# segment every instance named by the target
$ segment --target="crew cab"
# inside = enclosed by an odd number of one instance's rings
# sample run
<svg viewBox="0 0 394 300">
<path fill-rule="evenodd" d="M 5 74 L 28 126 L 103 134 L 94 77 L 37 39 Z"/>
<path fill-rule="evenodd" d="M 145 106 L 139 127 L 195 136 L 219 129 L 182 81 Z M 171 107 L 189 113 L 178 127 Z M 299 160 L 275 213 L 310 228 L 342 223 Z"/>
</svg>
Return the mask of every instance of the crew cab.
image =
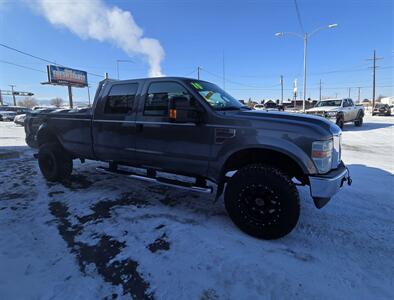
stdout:
<svg viewBox="0 0 394 300">
<path fill-rule="evenodd" d="M 321 208 L 338 192 L 346 181 L 350 186 L 351 181 L 347 168 L 341 160 L 341 130 L 335 124 L 319 117 L 279 112 L 256 111 L 245 106 L 214 84 L 199 80 L 175 77 L 164 77 L 118 81 L 107 79 L 99 83 L 92 108 L 83 111 L 71 110 L 36 115 L 41 119 L 34 138 L 38 148 L 38 163 L 43 176 L 50 181 L 65 180 L 72 172 L 74 159 L 79 159 L 83 162 L 87 159 L 105 162 L 99 171 L 203 193 L 212 193 L 216 186 L 216 200 L 224 193 L 225 207 L 232 221 L 243 231 L 258 238 L 275 239 L 286 235 L 296 226 L 300 212 L 299 196 L 296 185 L 308 185 L 316 207 Z M 177 174 L 177 180 L 163 174 Z M 131 171 L 136 168 L 142 168 L 145 173 Z"/>
<path fill-rule="evenodd" d="M 364 112 L 364 107 L 361 105 L 355 105 L 352 99 L 348 98 L 342 99 L 327 99 L 319 101 L 313 108 L 306 110 L 306 113 L 309 114 L 318 115 L 330 119 L 338 125 L 342 129 L 345 123 L 350 122 L 354 122 L 354 125 L 358 127 L 362 126 L 363 122 Z"/>
</svg>

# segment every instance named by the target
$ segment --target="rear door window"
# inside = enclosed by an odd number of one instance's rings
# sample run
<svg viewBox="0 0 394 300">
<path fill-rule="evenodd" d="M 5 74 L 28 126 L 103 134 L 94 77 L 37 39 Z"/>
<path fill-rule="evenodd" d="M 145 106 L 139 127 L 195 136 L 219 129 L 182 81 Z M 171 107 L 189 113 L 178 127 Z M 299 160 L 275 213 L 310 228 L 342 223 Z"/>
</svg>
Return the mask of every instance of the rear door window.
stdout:
<svg viewBox="0 0 394 300">
<path fill-rule="evenodd" d="M 106 100 L 104 111 L 105 114 L 127 114 L 132 112 L 133 106 L 135 101 L 135 97 L 138 89 L 138 83 L 131 83 L 129 84 L 123 84 L 113 85 L 110 90 Z"/>
</svg>

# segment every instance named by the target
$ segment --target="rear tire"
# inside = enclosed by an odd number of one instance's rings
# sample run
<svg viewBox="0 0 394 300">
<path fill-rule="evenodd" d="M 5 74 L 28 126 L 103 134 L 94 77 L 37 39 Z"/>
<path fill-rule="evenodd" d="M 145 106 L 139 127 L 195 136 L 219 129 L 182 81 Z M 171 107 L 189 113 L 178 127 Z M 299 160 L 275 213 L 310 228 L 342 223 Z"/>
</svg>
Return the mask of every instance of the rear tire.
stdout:
<svg viewBox="0 0 394 300">
<path fill-rule="evenodd" d="M 298 221 L 300 213 L 299 198 L 298 192 L 293 182 L 278 169 L 260 164 L 253 164 L 243 168 L 233 175 L 229 181 L 224 196 L 225 206 L 228 213 L 233 222 L 243 231 L 248 234 L 257 238 L 268 239 L 278 239 L 290 233 L 296 225 Z"/>
<path fill-rule="evenodd" d="M 38 156 L 38 161 L 41 172 L 45 178 L 49 181 L 60 181 L 70 176 L 72 172 L 73 164 L 71 156 L 57 143 L 46 143 L 40 146 Z"/>
</svg>

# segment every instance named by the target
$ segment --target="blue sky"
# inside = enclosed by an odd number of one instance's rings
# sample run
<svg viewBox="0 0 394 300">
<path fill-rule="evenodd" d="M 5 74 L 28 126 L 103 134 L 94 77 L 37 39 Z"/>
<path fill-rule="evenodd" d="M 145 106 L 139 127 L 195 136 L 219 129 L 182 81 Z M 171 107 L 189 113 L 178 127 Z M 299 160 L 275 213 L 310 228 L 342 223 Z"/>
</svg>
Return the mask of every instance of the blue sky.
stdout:
<svg viewBox="0 0 394 300">
<path fill-rule="evenodd" d="M 135 21 L 144 31 L 144 36 L 157 39 L 165 51 L 165 57 L 161 65 L 165 75 L 197 77 L 197 65 L 202 67 L 201 78 L 223 86 L 223 53 L 225 64 L 225 89 L 239 99 L 280 98 L 280 75 L 284 76 L 285 98 L 291 98 L 293 80 L 297 77 L 300 91 L 302 86 L 303 40 L 290 36 L 279 38 L 274 35 L 278 31 L 301 32 L 293 0 L 261 1 L 178 1 L 154 0 L 146 1 L 108 1 L 104 3 L 109 7 L 115 6 L 131 12 Z M 337 28 L 320 32 L 310 39 L 308 49 L 308 97 L 317 98 L 319 94 L 319 79 L 323 82 L 323 96 L 347 96 L 350 86 L 352 98 L 357 99 L 357 87 L 361 87 L 361 98 L 370 98 L 372 81 L 369 57 L 375 48 L 379 57 L 385 57 L 377 63 L 381 67 L 377 72 L 377 95 L 393 96 L 394 34 L 394 6 L 391 0 L 333 0 L 329 1 L 313 0 L 298 0 L 302 20 L 305 30 L 309 32 L 318 27 L 338 22 Z M 82 39 L 65 28 L 52 25 L 23 1 L 0 0 L 0 43 L 16 48 L 61 64 L 101 75 L 107 72 L 116 79 L 116 59 L 131 59 L 125 52 L 109 42 L 101 42 L 91 39 Z M 18 90 L 33 91 L 38 99 L 48 99 L 59 96 L 67 100 L 67 88 L 43 86 L 39 83 L 46 80 L 45 73 L 21 68 L 5 63 L 10 62 L 44 71 L 46 63 L 0 47 L 0 89 L 9 89 L 8 84 L 15 84 Z M 120 63 L 120 79 L 147 77 L 148 65 L 145 58 L 137 55 L 131 58 L 135 63 Z M 87 89 L 74 89 L 75 101 L 86 101 Z M 97 83 L 101 78 L 89 75 L 92 96 Z"/>
</svg>

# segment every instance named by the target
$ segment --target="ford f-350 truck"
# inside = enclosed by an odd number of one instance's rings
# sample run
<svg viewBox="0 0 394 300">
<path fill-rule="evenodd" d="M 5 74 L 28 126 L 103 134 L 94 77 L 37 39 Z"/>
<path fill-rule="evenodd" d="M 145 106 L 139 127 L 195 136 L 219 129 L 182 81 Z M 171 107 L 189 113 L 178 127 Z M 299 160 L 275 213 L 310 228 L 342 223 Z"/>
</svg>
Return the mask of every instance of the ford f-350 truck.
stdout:
<svg viewBox="0 0 394 300">
<path fill-rule="evenodd" d="M 252 110 L 212 83 L 193 79 L 173 77 L 164 77 L 118 81 L 106 79 L 99 84 L 92 108 L 88 110 L 73 110 L 40 114 L 40 123 L 34 137 L 34 143 L 39 147 L 38 162 L 43 176 L 50 181 L 61 181 L 72 173 L 73 159 L 89 159 L 108 163 L 108 167 L 102 167 L 101 171 L 119 174 L 133 178 L 201 192 L 211 192 L 216 185 L 216 200 L 224 191 L 224 203 L 229 216 L 240 229 L 253 236 L 265 239 L 275 239 L 286 235 L 296 226 L 300 212 L 299 196 L 296 185 L 308 185 L 316 207 L 321 208 L 335 195 L 346 181 L 350 186 L 351 181 L 348 171 L 341 159 L 341 131 L 338 126 L 320 117 L 280 112 L 269 112 Z M 162 176 L 163 172 L 181 175 L 190 180 L 181 181 Z M 144 175 L 133 173 L 128 166 L 144 169 Z"/>
</svg>

